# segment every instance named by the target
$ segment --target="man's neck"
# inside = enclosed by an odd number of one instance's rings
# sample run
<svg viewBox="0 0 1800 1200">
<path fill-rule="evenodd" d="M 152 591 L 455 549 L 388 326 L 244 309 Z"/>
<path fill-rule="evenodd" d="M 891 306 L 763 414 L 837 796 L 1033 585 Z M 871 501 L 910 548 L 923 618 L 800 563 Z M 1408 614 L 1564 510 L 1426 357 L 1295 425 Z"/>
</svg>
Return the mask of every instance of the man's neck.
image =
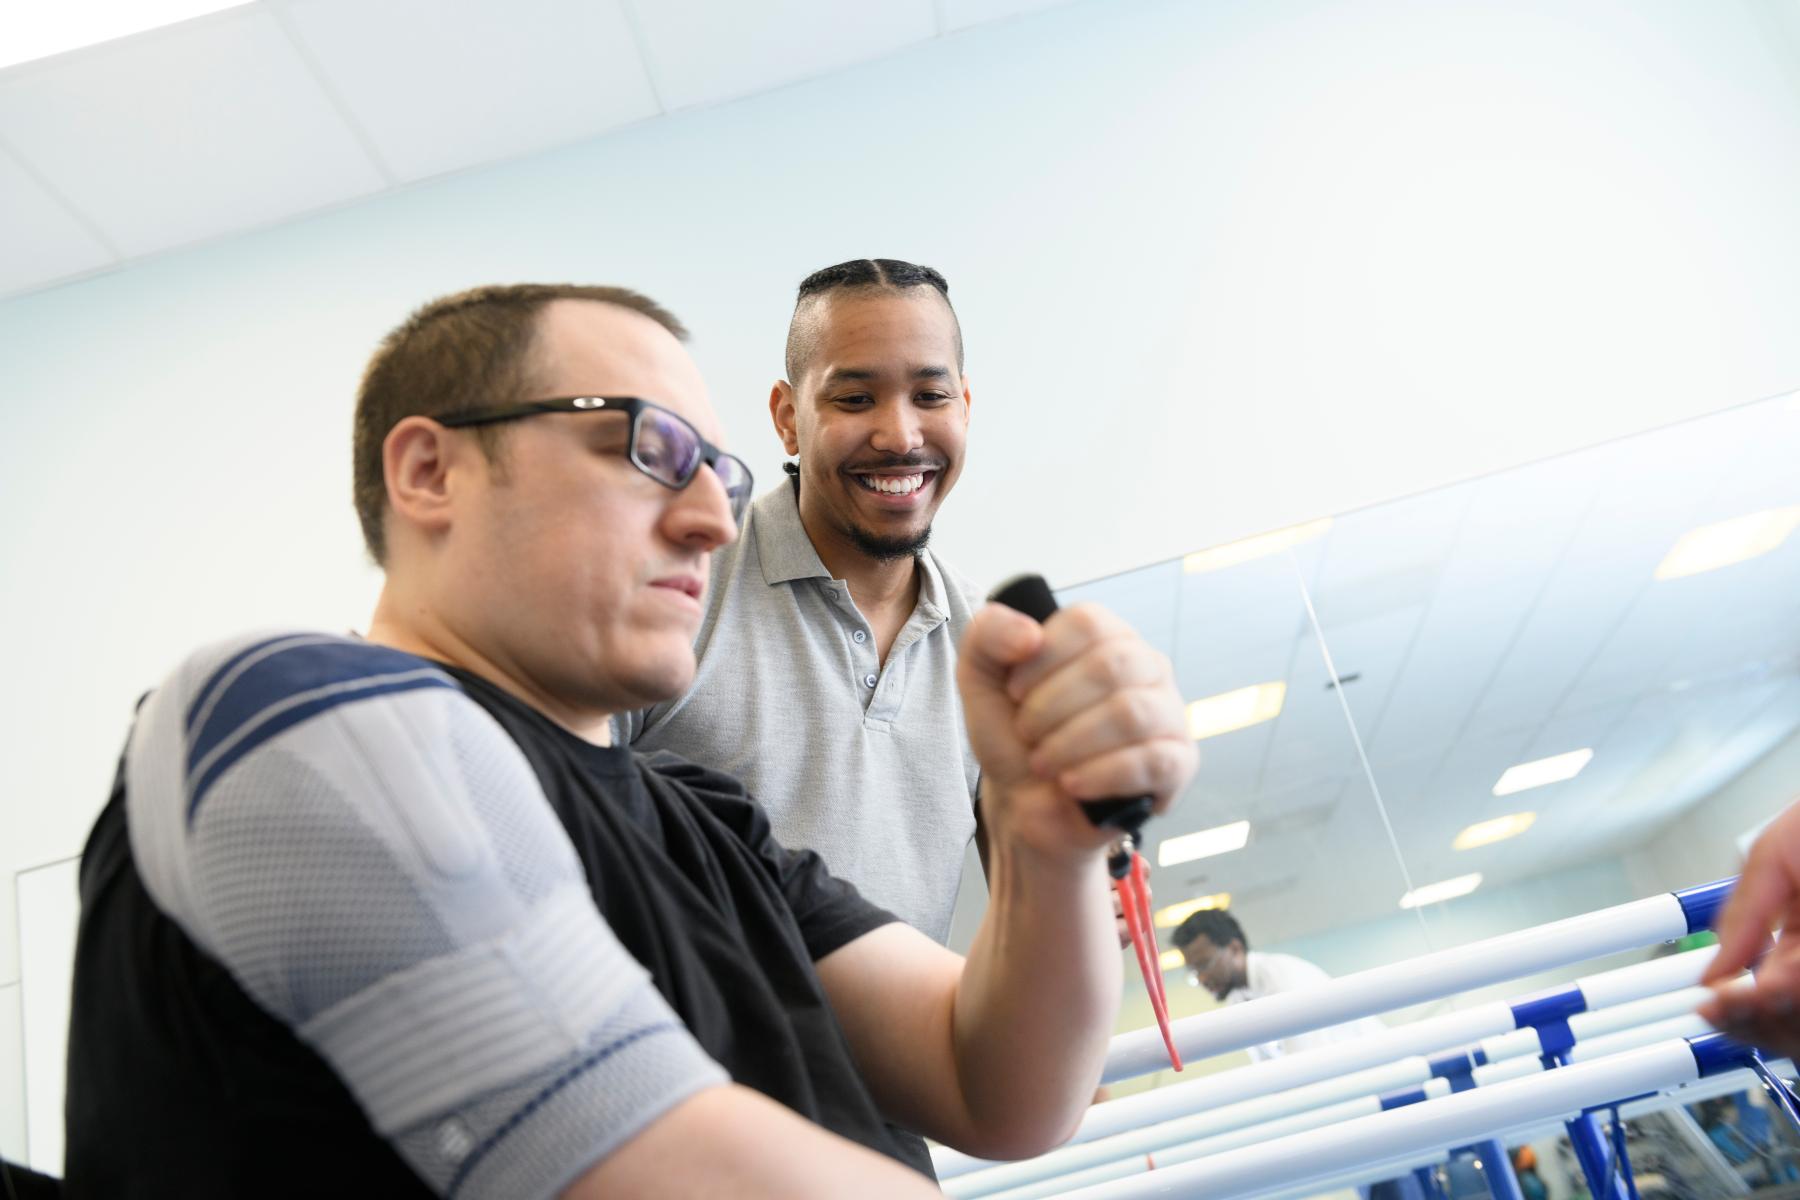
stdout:
<svg viewBox="0 0 1800 1200">
<path fill-rule="evenodd" d="M 610 714 L 576 713 L 526 682 L 521 673 L 507 670 L 504 665 L 477 650 L 473 645 L 427 614 L 418 619 L 406 619 L 397 615 L 407 609 L 384 588 L 363 640 L 465 670 L 500 688 L 580 738 L 598 746 L 612 745 Z"/>
<path fill-rule="evenodd" d="M 920 569 L 916 555 L 908 555 L 894 559 L 879 559 L 870 555 L 823 522 L 809 516 L 802 505 L 800 512 L 802 526 L 825 568 L 835 578 L 844 580 L 859 611 L 871 619 L 897 611 L 908 616 L 916 605 L 920 584 Z"/>
</svg>

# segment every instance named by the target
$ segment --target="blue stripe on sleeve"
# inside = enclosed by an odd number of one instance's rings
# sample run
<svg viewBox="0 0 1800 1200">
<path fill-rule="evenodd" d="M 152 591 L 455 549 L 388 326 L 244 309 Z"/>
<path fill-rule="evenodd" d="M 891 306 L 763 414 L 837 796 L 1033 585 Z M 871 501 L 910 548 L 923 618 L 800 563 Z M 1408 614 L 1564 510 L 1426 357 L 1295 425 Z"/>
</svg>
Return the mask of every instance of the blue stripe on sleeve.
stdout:
<svg viewBox="0 0 1800 1200">
<path fill-rule="evenodd" d="M 591 1052 L 552 1081 L 496 1129 L 468 1155 L 450 1181 L 444 1193 L 449 1200 L 453 1200 L 478 1164 L 506 1137 L 513 1132 L 555 1095 L 623 1049 L 649 1036 L 679 1031 L 685 1028 L 674 1022 L 659 1022 L 630 1032 Z"/>
<path fill-rule="evenodd" d="M 190 710 L 186 767 L 188 782 L 187 820 L 190 827 L 207 790 L 236 762 L 283 731 L 342 704 L 431 686 L 458 690 L 454 681 L 426 660 L 385 647 L 341 639 L 306 635 L 268 640 L 239 653 L 213 673 Z"/>
<path fill-rule="evenodd" d="M 368 682 L 370 686 L 336 689 L 284 708 L 258 723 L 210 764 L 199 778 L 191 780 L 186 822 L 191 827 L 206 792 L 235 763 L 279 734 L 306 720 L 339 706 L 390 694 L 427 688 L 459 689 L 451 679 L 434 671 L 416 671 L 405 675 L 379 678 Z"/>
<path fill-rule="evenodd" d="M 233 655 L 215 670 L 204 685 L 196 694 L 185 716 L 183 731 L 192 738 L 195 724 L 215 693 L 241 663 L 255 655 L 283 642 L 298 641 L 302 635 L 283 635 L 254 643 Z"/>
<path fill-rule="evenodd" d="M 218 690 L 209 710 L 199 710 L 197 726 L 188 728 L 187 770 L 191 775 L 226 741 L 270 707 L 301 694 L 431 667 L 429 663 L 413 655 L 366 643 L 336 639 L 321 641 L 310 639 L 273 652 L 248 667 Z M 205 690 L 219 689 L 218 681 L 246 656 L 242 653 L 217 672 Z"/>
</svg>

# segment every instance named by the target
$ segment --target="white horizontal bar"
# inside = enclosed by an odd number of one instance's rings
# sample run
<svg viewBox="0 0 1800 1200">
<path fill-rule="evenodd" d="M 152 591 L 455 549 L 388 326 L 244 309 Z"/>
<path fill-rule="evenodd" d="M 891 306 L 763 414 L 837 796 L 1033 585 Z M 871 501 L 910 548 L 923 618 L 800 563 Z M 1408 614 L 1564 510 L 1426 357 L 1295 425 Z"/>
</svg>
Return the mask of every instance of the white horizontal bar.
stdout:
<svg viewBox="0 0 1800 1200">
<path fill-rule="evenodd" d="M 1160 1169 L 1248 1144 L 1378 1111 L 1379 1097 L 1369 1097 L 1296 1114 L 1292 1118 L 1155 1151 L 1154 1163 Z M 1147 1156 L 1137 1155 L 1008 1190 L 986 1193 L 986 1200 L 1035 1200 L 1062 1195 L 1080 1187 L 1144 1173 L 1150 1166 Z M 1707 1031 L 1706 1022 L 1691 1015 L 1601 1037 L 1574 1051 L 1578 1059 L 1592 1058 Z M 1665 1095 L 1643 1099 L 1621 1107 L 1627 1119 L 1754 1084 L 1754 1076 L 1746 1070 L 1686 1084 Z M 1416 1165 L 1440 1162 L 1444 1148 L 1438 1147 L 1407 1162 L 1366 1165 L 1283 1194 L 1310 1195 L 1325 1187 L 1340 1187 L 1394 1177 Z M 1514 1068 L 1523 1075 L 1544 1070 L 1535 1059 L 1521 1058 L 1477 1070 L 1477 1080 L 1487 1087 L 1517 1076 L 1492 1074 L 1497 1068 Z M 1436 1098 L 1448 1091 L 1445 1080 L 1433 1079 L 1424 1085 L 1428 1097 Z M 1561 1128 L 1552 1120 L 1530 1133 L 1551 1136 Z M 1508 1133 L 1509 1142 L 1538 1140 L 1516 1129 Z M 1736 1081 L 1729 1087 L 1718 1086 L 1723 1079 Z"/>
<path fill-rule="evenodd" d="M 1270 1139 L 1324 1127 L 1381 1112 L 1380 1101 L 1377 1096 L 1368 1096 L 1302 1112 L 1265 1124 L 1177 1144 L 1158 1151 L 1154 1156 L 1158 1170 Z M 1139 1155 L 1059 1177 L 1045 1179 L 1026 1186 L 988 1194 L 986 1200 L 1034 1200 L 1066 1193 L 1069 1189 L 1144 1173 L 1148 1165 L 1145 1156 Z M 1440 1079 L 1426 1084 L 1427 1095 L 1433 1098 L 1449 1094 L 1448 1085 Z"/>
<path fill-rule="evenodd" d="M 1164 1163 L 1169 1148 L 1255 1125 L 1250 1141 L 1274 1136 L 1272 1121 L 1360 1097 L 1369 1102 L 1387 1092 L 1429 1083 L 1431 1067 L 1426 1057 L 1415 1055 L 1318 1083 L 1145 1126 L 1093 1141 L 1065 1146 L 1030 1160 L 992 1166 L 943 1181 L 944 1193 L 959 1200 L 1013 1195 L 1010 1190 L 1062 1178 L 1087 1182 L 1133 1174 L 1142 1168 L 1143 1156 L 1151 1153 Z M 1580 1014 L 1569 1022 L 1578 1040 L 1571 1053 L 1571 1061 L 1584 1061 L 1675 1037 L 1697 1036 L 1711 1030 L 1693 1011 L 1700 1000 L 1711 995 L 1711 989 L 1697 987 L 1619 1005 L 1599 1013 Z M 1474 1070 L 1473 1079 L 1482 1087 L 1542 1072 L 1536 1030 L 1528 1029 L 1482 1041 L 1491 1062 Z M 1655 977 L 1641 973 L 1636 977 L 1644 987 L 1658 981 Z"/>
<path fill-rule="evenodd" d="M 1680 1085 L 1699 1077 L 1688 1043 L 1678 1039 L 1527 1078 L 1509 1081 L 1242 1147 L 1133 1178 L 1110 1182 L 1068 1193 L 1069 1200 L 1177 1200 L 1182 1197 L 1248 1196 L 1305 1185 L 1352 1171 L 1364 1164 L 1378 1164 L 1430 1150 L 1499 1136 L 1511 1128 L 1579 1112 L 1585 1108 Z"/>
<path fill-rule="evenodd" d="M 1710 988 L 1694 986 L 1658 995 L 1649 996 L 1595 1011 L 1576 1014 L 1569 1019 L 1570 1030 L 1578 1042 L 1692 1013 L 1712 993 Z M 1479 1041 L 1479 1047 L 1493 1063 L 1525 1055 L 1538 1055 L 1542 1051 L 1537 1029 L 1528 1027 Z"/>
<path fill-rule="evenodd" d="M 1671 954 L 1602 973 L 1581 976 L 1576 981 L 1591 1010 L 1605 1009 L 1649 995 L 1695 986 L 1716 955 L 1718 948 L 1714 945 L 1676 954 Z"/>
<path fill-rule="evenodd" d="M 1130 1131 L 1200 1111 L 1246 1101 L 1389 1064 L 1406 1057 L 1468 1043 L 1513 1027 L 1512 1011 L 1505 1004 L 1491 1003 L 1401 1026 L 1359 1041 L 1341 1043 L 1261 1062 L 1095 1105 L 1089 1109 L 1068 1144 L 1079 1144 Z M 933 1152 L 933 1162 L 940 1181 L 992 1166 L 996 1163 L 940 1147 Z M 1346 1099 L 1364 1093 L 1361 1084 L 1351 1080 L 1350 1090 L 1330 1095 L 1330 1099 Z M 1412 1080 L 1402 1080 L 1392 1086 L 1403 1086 Z"/>
<path fill-rule="evenodd" d="M 1271 1136 L 1283 1118 L 1319 1111 L 1338 1111 L 1347 1104 L 1366 1106 L 1364 1111 L 1378 1111 L 1380 1093 L 1422 1084 L 1430 1074 L 1425 1058 L 1414 1056 L 1327 1081 L 1153 1123 L 1096 1140 L 1067 1145 L 1029 1160 L 994 1165 L 941 1181 L 945 1194 L 959 1200 L 998 1194 L 1038 1181 L 1049 1180 L 1127 1160 L 1131 1168 L 1114 1174 L 1130 1174 L 1141 1168 L 1144 1154 L 1159 1154 L 1169 1147 L 1253 1128 L 1251 1140 Z"/>
<path fill-rule="evenodd" d="M 1621 1105 L 1619 1109 L 1622 1119 L 1630 1121 L 1655 1113 L 1694 1104 L 1713 1097 L 1758 1087 L 1757 1077 L 1750 1070 L 1738 1070 L 1708 1077 Z M 1322 1190 L 1360 1186 L 1403 1173 L 1412 1167 L 1434 1165 L 1443 1161 L 1441 1149 L 1400 1164 L 1384 1164 L 1376 1168 L 1358 1168 L 1298 1187 L 1257 1193 L 1257 1200 L 1301 1200 L 1315 1196 Z M 1562 1135 L 1566 1131 L 1560 1120 L 1548 1119 L 1542 1122 L 1508 1129 L 1502 1140 L 1512 1147 Z M 1772 1072 L 1790 1078 L 1794 1072 L 1793 1064 L 1770 1062 Z"/>
<path fill-rule="evenodd" d="M 1093 1106 L 1065 1147 L 1040 1157 L 1067 1164 L 1028 1177 L 1042 1178 L 1104 1159 L 1069 1155 L 1071 1147 L 1142 1130 L 1199 1112 L 1208 1112 L 1216 1123 L 1207 1133 L 1238 1127 L 1227 1123 L 1242 1103 L 1267 1096 L 1288 1095 L 1293 1102 L 1277 1111 L 1251 1110 L 1244 1124 L 1363 1095 L 1415 1085 L 1429 1076 L 1424 1056 L 1479 1042 L 1491 1061 L 1540 1052 L 1535 1030 L 1515 1030 L 1510 1002 L 1489 1002 L 1471 1008 L 1395 1027 L 1369 1037 L 1256 1063 Z M 1696 987 L 1666 996 L 1647 996 L 1607 1009 L 1573 1015 L 1569 1027 L 1579 1039 L 1691 1012 L 1711 991 Z M 1584 978 L 1584 996 L 1590 987 L 1610 997 L 1629 997 L 1632 991 L 1699 977 L 1715 951 L 1709 947 Z M 933 1147 L 933 1162 L 940 1182 L 1003 1165 L 943 1147 Z M 1148 1139 L 1110 1157 L 1137 1152 L 1140 1144 L 1152 1149 Z M 1658 972 L 1640 971 L 1640 967 L 1658 965 Z M 1020 1171 L 1013 1180 L 1021 1183 L 1028 1173 Z M 1613 977 L 1621 975 L 1629 986 L 1621 986 Z"/>
<path fill-rule="evenodd" d="M 1665 894 L 1432 953 L 1182 1019 L 1171 1027 L 1181 1058 L 1194 1061 L 1558 967 L 1606 954 L 1679 938 L 1688 933 L 1685 913 L 1674 894 Z M 1159 1070 L 1169 1061 L 1158 1029 L 1146 1028 L 1114 1037 L 1101 1081 L 1113 1082 Z"/>
<path fill-rule="evenodd" d="M 1713 1032 L 1712 1027 L 1695 1013 L 1654 1022 L 1639 1028 L 1618 1031 L 1576 1044 L 1569 1053 L 1570 1062 L 1584 1062 L 1674 1038 L 1689 1038 Z M 1541 1074 L 1545 1069 L 1537 1056 L 1522 1055 L 1478 1067 L 1472 1074 L 1478 1086 L 1492 1086 L 1505 1081 Z"/>
</svg>

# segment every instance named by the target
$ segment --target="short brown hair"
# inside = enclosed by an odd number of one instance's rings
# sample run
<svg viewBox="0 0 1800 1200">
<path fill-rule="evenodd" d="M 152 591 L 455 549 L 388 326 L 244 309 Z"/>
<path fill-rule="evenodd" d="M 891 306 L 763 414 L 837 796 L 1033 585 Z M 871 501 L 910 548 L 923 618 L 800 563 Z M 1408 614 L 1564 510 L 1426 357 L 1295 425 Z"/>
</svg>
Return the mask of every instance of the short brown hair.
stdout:
<svg viewBox="0 0 1800 1200">
<path fill-rule="evenodd" d="M 616 305 L 649 317 L 684 341 L 688 331 L 672 313 L 642 294 L 622 287 L 567 284 L 484 285 L 432 301 L 415 311 L 383 340 L 364 373 L 357 397 L 353 437 L 353 497 L 367 548 L 377 565 L 386 561 L 384 518 L 386 497 L 382 450 L 386 436 L 401 420 L 414 415 L 435 416 L 526 399 L 532 380 L 532 359 L 540 310 L 551 301 L 568 298 Z M 473 430 L 490 462 L 498 462 L 501 427 L 478 427 Z"/>
</svg>

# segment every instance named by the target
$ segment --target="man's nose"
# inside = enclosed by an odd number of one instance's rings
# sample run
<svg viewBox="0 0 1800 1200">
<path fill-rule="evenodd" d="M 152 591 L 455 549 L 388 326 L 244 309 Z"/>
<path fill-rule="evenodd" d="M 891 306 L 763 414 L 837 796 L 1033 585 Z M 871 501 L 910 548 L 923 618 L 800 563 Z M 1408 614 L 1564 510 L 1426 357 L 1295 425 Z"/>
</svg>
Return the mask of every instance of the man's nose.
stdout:
<svg viewBox="0 0 1800 1200">
<path fill-rule="evenodd" d="M 737 532 L 729 495 L 721 479 L 710 465 L 703 465 L 685 487 L 676 493 L 665 514 L 665 531 L 673 541 L 705 551 L 713 550 L 732 541 Z"/>
<path fill-rule="evenodd" d="M 906 402 L 896 402 L 880 406 L 877 412 L 877 423 L 870 439 L 871 446 L 883 452 L 901 454 L 909 453 L 923 444 L 921 423 L 911 404 Z"/>
</svg>

